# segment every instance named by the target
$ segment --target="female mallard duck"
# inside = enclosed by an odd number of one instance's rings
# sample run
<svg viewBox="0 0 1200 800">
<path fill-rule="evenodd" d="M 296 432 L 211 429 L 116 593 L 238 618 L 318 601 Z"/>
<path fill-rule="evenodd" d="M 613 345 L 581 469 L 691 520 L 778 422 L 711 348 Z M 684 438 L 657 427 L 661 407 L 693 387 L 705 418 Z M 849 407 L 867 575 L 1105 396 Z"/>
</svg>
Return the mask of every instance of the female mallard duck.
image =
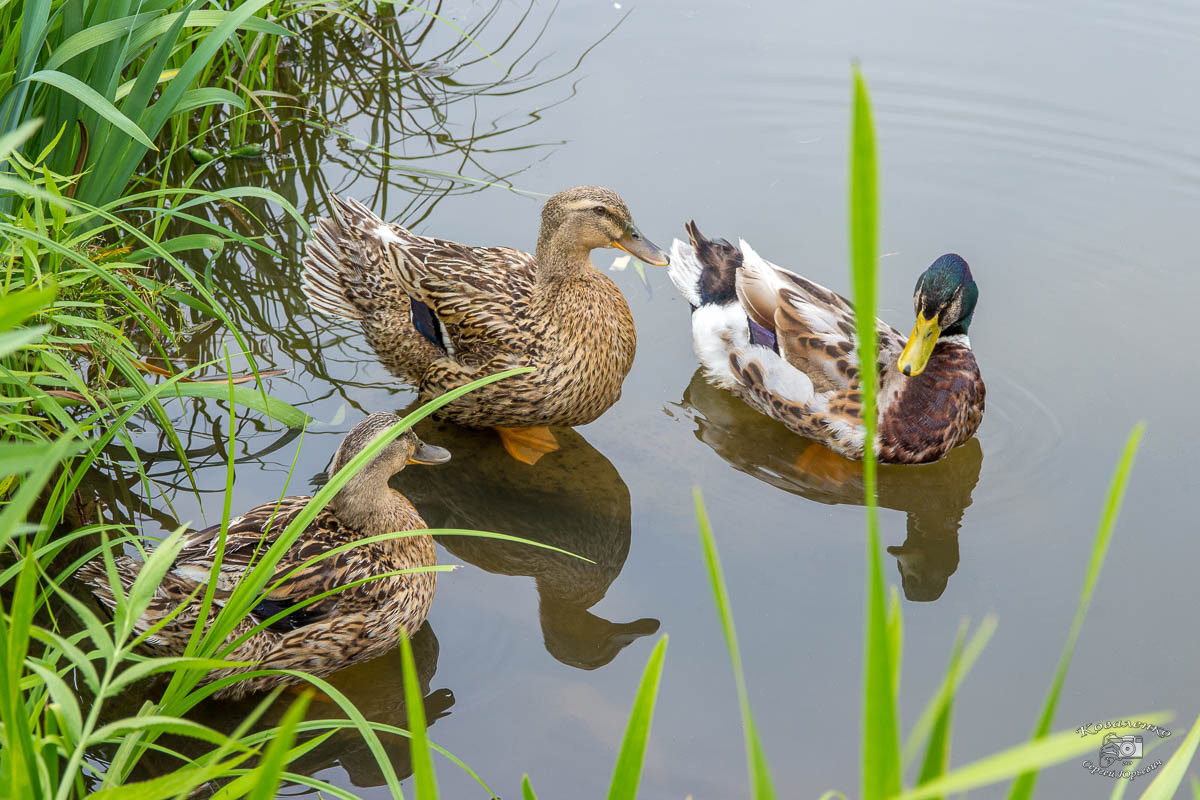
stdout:
<svg viewBox="0 0 1200 800">
<path fill-rule="evenodd" d="M 441 464 L 451 457 L 446 450 L 423 443 L 410 430 L 389 443 L 349 481 L 319 513 L 278 563 L 271 585 L 282 579 L 229 635 L 231 641 L 278 613 L 332 589 L 347 587 L 286 616 L 254 634 L 226 656 L 229 660 L 255 662 L 254 666 L 215 670 L 206 677 L 209 681 L 258 668 L 293 669 L 322 677 L 348 665 L 377 657 L 397 645 L 402 632 L 411 637 L 427 617 L 437 580 L 434 571 L 398 572 L 437 564 L 434 542 L 429 534 L 387 539 L 349 548 L 315 562 L 323 553 L 366 537 L 393 532 L 426 529 L 425 523 L 406 498 L 388 486 L 389 478 L 409 464 Z M 139 634 L 160 623 L 182 603 L 187 606 L 146 640 L 147 644 L 169 655 L 181 655 L 198 620 L 201 587 L 209 581 L 219 540 L 220 525 L 190 534 L 135 628 Z M 214 601 L 219 606 L 263 553 L 312 498 L 288 497 L 256 507 L 229 522 Z M 400 419 L 392 414 L 371 414 L 349 432 L 335 454 L 330 473 L 334 474 Z M 78 575 L 103 604 L 112 609 L 116 606 L 102 557 L 83 565 Z M 232 699 L 299 679 L 286 675 L 265 675 L 230 684 L 217 692 L 215 696 Z M 126 593 L 135 581 L 142 564 L 124 555 L 115 559 L 117 574 Z"/>
<path fill-rule="evenodd" d="M 743 239 L 737 249 L 724 240 L 708 240 L 691 221 L 686 225 L 691 243 L 672 242 L 670 278 L 692 306 L 693 345 L 710 381 L 733 392 L 757 410 L 848 458 L 861 459 L 864 443 L 853 309 L 846 299 L 760 257 Z M 973 436 L 983 417 L 985 390 L 967 334 L 979 293 L 966 261 L 952 254 L 940 257 L 918 279 L 913 297 L 917 321 L 908 343 L 899 332 L 878 319 L 878 426 L 874 448 L 881 463 L 914 464 L 933 462 Z"/>
<path fill-rule="evenodd" d="M 574 426 L 591 422 L 616 402 L 634 357 L 636 337 L 632 315 L 619 289 L 590 262 L 591 249 L 616 246 L 651 264 L 666 266 L 668 257 L 639 233 L 623 200 L 608 188 L 578 187 L 553 195 L 543 207 L 540 233 L 535 255 L 505 247 L 476 247 L 421 236 L 384 221 L 360 203 L 331 196 L 332 218 L 317 221 L 304 261 L 303 289 L 311 306 L 319 312 L 360 322 L 368 342 L 391 372 L 415 385 L 424 401 L 468 382 L 509 368 L 527 366 L 535 369 L 479 389 L 442 408 L 438 418 L 468 427 L 496 427 L 511 455 L 529 464 L 557 447 L 546 426 Z"/>
</svg>

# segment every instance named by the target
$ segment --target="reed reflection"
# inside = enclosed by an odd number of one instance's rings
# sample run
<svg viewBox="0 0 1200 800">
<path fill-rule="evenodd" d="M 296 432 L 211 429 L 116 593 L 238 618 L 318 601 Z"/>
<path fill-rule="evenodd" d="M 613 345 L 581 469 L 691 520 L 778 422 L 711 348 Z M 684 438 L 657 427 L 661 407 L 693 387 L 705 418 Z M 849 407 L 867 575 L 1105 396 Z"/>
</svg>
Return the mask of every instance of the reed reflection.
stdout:
<svg viewBox="0 0 1200 800">
<path fill-rule="evenodd" d="M 844 459 L 818 443 L 798 437 L 779 424 L 753 411 L 732 395 L 708 384 L 698 369 L 675 408 L 695 424 L 695 435 L 733 467 L 779 488 L 820 503 L 861 505 L 863 494 L 861 464 Z M 979 478 L 983 455 L 978 438 L 974 438 L 937 463 L 920 466 L 880 466 L 878 476 L 878 506 L 907 512 L 907 535 L 903 544 L 886 548 L 896 559 L 906 599 L 920 603 L 940 598 L 959 563 L 958 535 L 965 510 L 972 503 L 972 492 Z"/>
<path fill-rule="evenodd" d="M 613 622 L 590 611 L 603 599 L 625 564 L 631 542 L 631 506 L 628 488 L 613 465 L 573 429 L 554 429 L 561 448 L 530 467 L 512 460 L 493 432 L 468 430 L 428 420 L 418 425 L 419 435 L 462 455 L 441 466 L 436 476 L 404 475 L 399 484 L 431 527 L 476 529 L 504 533 L 556 547 L 595 562 L 524 544 L 463 536 L 438 536 L 438 542 L 457 557 L 491 573 L 534 578 L 539 597 L 539 619 L 547 651 L 560 662 L 581 669 L 595 669 L 609 663 L 629 643 L 658 631 L 658 619 L 644 618 L 628 622 Z"/>
</svg>

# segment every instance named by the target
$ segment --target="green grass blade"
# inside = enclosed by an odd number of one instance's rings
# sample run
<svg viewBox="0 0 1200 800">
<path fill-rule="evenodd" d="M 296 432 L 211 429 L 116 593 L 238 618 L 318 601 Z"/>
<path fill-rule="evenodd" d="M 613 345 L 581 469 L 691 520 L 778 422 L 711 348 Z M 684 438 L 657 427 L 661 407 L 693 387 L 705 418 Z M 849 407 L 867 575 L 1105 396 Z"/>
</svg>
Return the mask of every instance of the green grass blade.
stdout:
<svg viewBox="0 0 1200 800">
<path fill-rule="evenodd" d="M 41 339 L 50 330 L 50 326 L 43 325 L 27 328 L 22 328 L 0 334 L 0 358 L 10 355 Z"/>
<path fill-rule="evenodd" d="M 5 161 L 41 127 L 42 119 L 36 119 L 25 122 L 14 129 L 0 134 L 0 164 Z"/>
<path fill-rule="evenodd" d="M 157 151 L 157 147 L 140 127 L 126 116 L 109 101 L 93 88 L 73 76 L 54 70 L 41 70 L 29 76 L 27 80 L 40 82 L 60 90 L 66 92 L 90 108 L 112 125 L 146 148 Z"/>
<path fill-rule="evenodd" d="M 436 800 L 439 796 L 434 768 L 427 735 L 427 725 L 424 706 L 424 698 L 418 682 L 417 671 L 411 645 L 407 635 L 403 635 L 400 643 L 407 724 L 411 733 L 410 746 L 411 760 L 417 800 Z"/>
<path fill-rule="evenodd" d="M 957 667 L 953 674 L 947 673 L 942 684 L 931 698 L 914 725 L 905 744 L 902 755 L 902 763 L 906 769 L 917 757 L 921 744 L 927 741 L 944 704 L 957 691 L 958 687 L 969 672 L 996 629 L 997 621 L 995 615 L 988 615 L 982 621 L 974 634 L 964 647 Z"/>
<path fill-rule="evenodd" d="M 954 795 L 998 782 L 1030 770 L 1036 770 L 1073 759 L 1096 750 L 1096 741 L 1089 737 L 1080 737 L 1074 729 L 1059 732 L 1015 746 L 948 772 L 938 780 L 903 793 L 896 800 L 927 800 L 934 797 Z M 1150 724 L 1158 724 L 1171 719 L 1170 713 L 1152 713 L 1118 718 L 1135 719 Z M 1126 728 L 1114 728 L 1113 733 L 1136 733 L 1140 729 Z"/>
<path fill-rule="evenodd" d="M 256 769 L 257 776 L 252 790 L 246 800 L 274 800 L 282 778 L 283 771 L 288 762 L 289 751 L 296 737 L 298 723 L 302 721 L 310 701 L 311 694 L 303 693 L 287 710 L 275 735 L 268 746 L 261 762 Z"/>
<path fill-rule="evenodd" d="M 954 696 L 953 688 L 960 667 L 967 627 L 965 619 L 960 626 L 954 644 L 944 684 L 948 690 L 940 699 L 934 723 L 927 742 L 925 756 L 918 774 L 917 785 L 929 783 L 944 774 L 949 766 Z"/>
<path fill-rule="evenodd" d="M 312 421 L 310 417 L 299 409 L 270 395 L 265 395 L 259 390 L 243 385 L 234 385 L 233 396 L 236 403 L 263 414 L 291 428 L 300 428 Z M 228 382 L 181 382 L 173 386 L 168 394 L 183 397 L 195 398 L 228 399 L 230 391 Z M 106 397 L 113 403 L 131 402 L 140 399 L 147 391 L 141 387 L 129 387 L 106 392 Z"/>
<path fill-rule="evenodd" d="M 1074 648 L 1088 611 L 1094 589 L 1107 554 L 1132 467 L 1145 427 L 1145 423 L 1138 423 L 1130 433 L 1121 458 L 1113 476 L 1095 539 L 1086 575 L 1073 621 L 1053 679 L 1032 737 L 1037 739 L 1046 734 L 1052 724 L 1058 701 L 1070 664 Z M 1032 800 L 1037 777 L 1036 771 L 1021 775 L 1015 782 L 1009 794 L 1009 800 Z"/>
<path fill-rule="evenodd" d="M 668 638 L 665 634 L 655 647 L 647 663 L 634 701 L 620 753 L 614 771 L 608 796 L 609 800 L 636 800 L 644 757 L 660 681 Z"/>
<path fill-rule="evenodd" d="M 903 652 L 903 618 L 899 590 L 893 584 L 890 588 L 890 597 L 886 620 L 886 626 L 889 656 L 893 677 L 893 695 L 898 697 L 901 675 L 901 667 Z"/>
<path fill-rule="evenodd" d="M 895 687 L 899 664 L 893 664 L 893 634 L 889 635 L 886 589 L 881 559 L 876 506 L 876 459 L 873 446 L 876 423 L 876 353 L 875 324 L 878 212 L 876 149 L 869 97 L 861 71 L 855 68 L 850 177 L 850 242 L 859 363 L 865 432 L 863 462 L 864 499 L 867 529 L 867 569 L 861 785 L 863 800 L 879 800 L 900 791 L 900 756 Z"/>
<path fill-rule="evenodd" d="M 128 782 L 118 786 L 101 789 L 87 795 L 87 800 L 165 800 L 176 797 L 182 792 L 187 793 L 202 785 L 228 774 L 248 757 L 248 754 L 241 754 L 229 760 L 203 766 L 186 766 L 163 775 L 143 781 Z"/>
<path fill-rule="evenodd" d="M 90 25 L 61 42 L 43 65 L 45 69 L 56 70 L 72 59 L 90 50 L 132 34 L 148 21 L 161 14 L 161 11 L 152 11 L 103 21 Z"/>
<path fill-rule="evenodd" d="M 245 103 L 242 98 L 227 90 L 215 87 L 206 87 L 197 89 L 189 90 L 183 94 L 174 109 L 174 114 L 189 114 L 197 109 L 210 105 L 227 105 L 240 110 L 245 110 Z"/>
<path fill-rule="evenodd" d="M 522 777 L 522 800 L 537 800 L 536 794 L 535 794 L 528 776 L 527 774 Z"/>
<path fill-rule="evenodd" d="M 6 331 L 16 326 L 51 303 L 55 296 L 55 292 L 52 288 L 35 289 L 31 288 L 3 295 L 5 301 L 0 309 L 0 331 Z"/>
<path fill-rule="evenodd" d="M 710 585 L 728 650 L 735 679 L 741 712 L 752 798 L 756 800 L 773 800 L 776 796 L 770 774 L 769 767 L 754 724 L 747 689 L 728 593 L 723 574 L 716 545 L 700 491 L 697 487 L 694 494 L 696 514 L 710 580 Z"/>
<path fill-rule="evenodd" d="M 1192 761 L 1200 741 L 1200 717 L 1198 717 L 1189 733 L 1178 749 L 1160 770 L 1157 775 L 1141 796 L 1139 800 L 1171 800 L 1183 782 L 1188 767 Z M 1191 785 L 1195 794 L 1196 784 L 1194 778 Z"/>
</svg>

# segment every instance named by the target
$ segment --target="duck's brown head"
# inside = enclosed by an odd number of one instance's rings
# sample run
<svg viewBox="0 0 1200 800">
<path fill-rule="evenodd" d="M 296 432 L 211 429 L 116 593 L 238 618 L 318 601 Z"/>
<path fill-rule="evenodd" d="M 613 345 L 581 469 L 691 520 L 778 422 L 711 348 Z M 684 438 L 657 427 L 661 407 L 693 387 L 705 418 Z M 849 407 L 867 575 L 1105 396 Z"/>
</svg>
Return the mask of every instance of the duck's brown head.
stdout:
<svg viewBox="0 0 1200 800">
<path fill-rule="evenodd" d="M 628 208 L 620 196 L 612 190 L 601 187 L 580 186 L 554 194 L 544 206 L 537 253 L 540 264 L 550 260 L 574 260 L 585 258 L 592 249 L 612 247 L 623 250 L 645 262 L 657 266 L 666 266 L 669 261 L 667 254 L 643 236 L 635 224 Z"/>
<path fill-rule="evenodd" d="M 450 453 L 445 449 L 422 442 L 411 429 L 401 434 L 386 445 L 358 471 L 350 483 L 364 483 L 372 480 L 381 480 L 386 484 L 386 480 L 410 464 L 442 464 L 450 459 Z M 335 475 L 377 438 L 387 432 L 401 421 L 397 415 L 386 413 L 376 413 L 368 416 L 347 433 L 335 455 L 330 470 L 330 476 Z"/>
</svg>

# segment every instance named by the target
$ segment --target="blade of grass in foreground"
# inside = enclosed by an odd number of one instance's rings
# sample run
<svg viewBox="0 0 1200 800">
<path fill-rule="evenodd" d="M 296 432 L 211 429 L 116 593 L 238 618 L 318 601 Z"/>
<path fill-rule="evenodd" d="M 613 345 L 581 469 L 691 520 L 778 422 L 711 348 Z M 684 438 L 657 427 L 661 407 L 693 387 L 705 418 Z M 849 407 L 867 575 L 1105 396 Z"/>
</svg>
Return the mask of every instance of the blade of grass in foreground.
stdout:
<svg viewBox="0 0 1200 800">
<path fill-rule="evenodd" d="M 411 645 L 407 635 L 402 635 L 401 640 L 402 666 L 406 714 L 411 735 L 410 742 L 411 760 L 417 800 L 436 800 L 439 796 L 427 734 L 427 726 L 424 705 L 424 698 L 418 683 L 417 672 Z"/>
<path fill-rule="evenodd" d="M 645 669 L 633 705 L 622 746 L 615 768 L 608 796 L 609 800 L 635 800 L 637 792 L 663 665 L 668 637 L 664 635 L 653 650 Z"/>
<path fill-rule="evenodd" d="M 752 797 L 756 800 L 774 800 L 775 795 L 766 758 L 753 721 L 742 663 L 727 590 L 716 546 L 701 493 L 697 487 L 694 494 L 697 519 L 710 579 L 712 592 L 729 652 L 740 703 Z"/>
<path fill-rule="evenodd" d="M 924 800 L 935 797 L 955 795 L 1006 779 L 1027 770 L 1036 770 L 1076 758 L 1087 753 L 1094 753 L 1097 743 L 1091 738 L 1081 737 L 1073 730 L 1064 730 L 999 752 L 948 772 L 937 780 L 904 793 L 896 800 Z M 1170 719 L 1172 714 L 1161 712 L 1120 717 L 1116 719 L 1135 719 L 1150 724 L 1160 724 Z M 1141 729 L 1127 728 L 1116 728 L 1111 731 L 1118 734 L 1136 733 Z"/>
<path fill-rule="evenodd" d="M 909 733 L 909 737 L 902 751 L 902 762 L 906 768 L 914 761 L 923 742 L 927 742 L 935 723 L 944 705 L 952 699 L 959 686 L 972 667 L 996 629 L 997 621 L 995 615 L 988 615 L 983 620 L 973 636 L 964 647 L 954 669 L 947 672 L 942 684 L 930 700 Z"/>
<path fill-rule="evenodd" d="M 1140 800 L 1171 800 L 1184 780 L 1186 771 L 1194 756 L 1200 741 L 1200 717 L 1198 717 L 1187 737 L 1141 796 Z M 1192 784 L 1194 794 L 1196 789 L 1195 778 Z"/>
<path fill-rule="evenodd" d="M 867 552 L 866 621 L 863 700 L 862 793 L 864 800 L 880 800 L 900 792 L 900 758 L 898 724 L 895 701 L 898 654 L 891 651 L 876 509 L 876 461 L 873 444 L 876 425 L 876 359 L 875 314 L 878 214 L 876 151 L 869 97 L 862 73 L 855 67 L 850 176 L 850 244 L 864 428 L 863 473 L 867 529 L 866 546 Z"/>
<path fill-rule="evenodd" d="M 1075 615 L 1049 691 L 1031 739 L 1035 740 L 1045 736 L 1052 725 L 1057 704 L 1070 664 L 1074 648 L 1088 610 L 1096 583 L 1105 559 L 1122 502 L 1132 466 L 1145 426 L 1144 422 L 1136 425 L 1128 437 L 1122 456 L 1112 479 L 1105 506 L 1094 542 L 1088 568 Z M 1037 777 L 1036 772 L 1029 772 L 1019 776 L 1013 785 L 1008 800 L 1032 800 Z"/>
<path fill-rule="evenodd" d="M 289 752 L 296 737 L 298 724 L 302 721 L 311 699 L 311 693 L 305 691 L 286 711 L 276 734 L 268 746 L 261 762 L 256 769 L 257 778 L 247 800 L 270 800 L 275 797 L 290 756 Z"/>
</svg>

